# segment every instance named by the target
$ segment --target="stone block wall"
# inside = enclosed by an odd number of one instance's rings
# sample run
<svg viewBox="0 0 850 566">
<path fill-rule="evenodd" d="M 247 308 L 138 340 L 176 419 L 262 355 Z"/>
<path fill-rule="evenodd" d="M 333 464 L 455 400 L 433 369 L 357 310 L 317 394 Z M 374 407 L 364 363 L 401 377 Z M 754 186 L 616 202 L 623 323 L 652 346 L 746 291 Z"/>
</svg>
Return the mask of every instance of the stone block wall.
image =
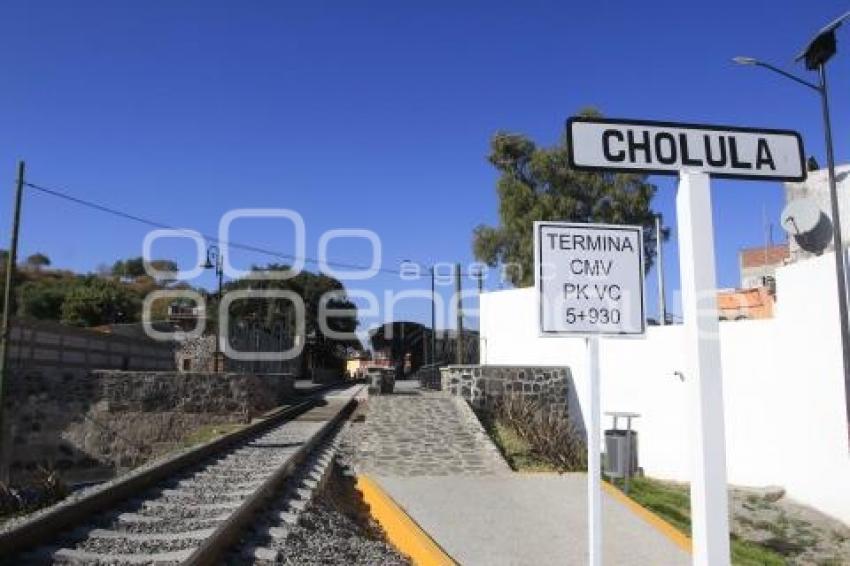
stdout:
<svg viewBox="0 0 850 566">
<path fill-rule="evenodd" d="M 174 344 L 155 341 L 145 336 L 125 336 L 69 326 L 50 321 L 16 319 L 10 327 L 9 366 L 16 369 L 40 368 L 61 372 L 94 369 L 153 370 L 174 370 Z"/>
<path fill-rule="evenodd" d="M 211 372 L 214 368 L 214 355 L 216 347 L 216 335 L 205 335 L 196 338 L 183 340 L 175 351 L 175 357 L 177 369 L 182 372 Z"/>
<path fill-rule="evenodd" d="M 570 399 L 574 394 L 571 376 L 567 367 L 536 367 L 461 365 L 450 365 L 440 369 L 440 389 L 454 395 L 462 397 L 474 407 L 480 407 L 496 401 L 504 395 L 521 395 L 552 411 L 566 415 L 571 404 Z"/>
<path fill-rule="evenodd" d="M 420 385 L 423 389 L 436 390 L 441 390 L 441 367 L 437 365 L 426 365 L 418 369 L 415 376 L 418 380 Z"/>
<path fill-rule="evenodd" d="M 293 393 L 294 381 L 288 374 L 191 373 L 160 372 L 105 371 L 98 370 L 91 372 L 91 377 L 101 385 L 103 407 L 109 413 L 134 412 L 179 411 L 189 413 L 226 414 L 245 414 L 251 417 L 277 406 Z"/>
<path fill-rule="evenodd" d="M 191 373 L 210 372 L 214 369 L 214 364 L 217 336 L 213 333 L 179 342 L 174 354 L 176 366 L 179 371 Z M 224 360 L 224 367 L 228 372 L 237 373 L 288 373 L 297 374 L 300 370 L 300 355 L 290 360 L 261 360 L 253 361 L 239 360 L 225 355 Z M 278 339 L 271 335 L 258 332 L 256 336 L 252 339 L 243 334 L 235 334 L 230 337 L 230 343 L 233 349 L 240 352 L 277 352 L 290 346 L 281 346 Z"/>
<path fill-rule="evenodd" d="M 228 374 L 101 370 L 89 371 L 40 368 L 11 371 L 5 401 L 5 438 L 2 457 L 9 462 L 13 482 L 22 482 L 40 466 L 58 470 L 67 483 L 108 478 L 118 471 L 130 468 L 176 445 L 187 433 L 204 425 L 243 422 L 275 407 L 294 391 L 294 379 L 289 374 Z"/>
</svg>

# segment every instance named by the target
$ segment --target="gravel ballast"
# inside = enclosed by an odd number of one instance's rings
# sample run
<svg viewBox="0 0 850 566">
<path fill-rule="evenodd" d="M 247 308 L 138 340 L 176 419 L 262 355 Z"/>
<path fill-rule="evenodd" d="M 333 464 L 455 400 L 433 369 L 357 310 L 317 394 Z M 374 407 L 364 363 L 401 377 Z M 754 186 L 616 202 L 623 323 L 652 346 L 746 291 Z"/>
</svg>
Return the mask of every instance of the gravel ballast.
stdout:
<svg viewBox="0 0 850 566">
<path fill-rule="evenodd" d="M 335 466 L 322 493 L 317 495 L 312 504 L 300 517 L 299 524 L 293 528 L 288 537 L 278 563 L 288 565 L 338 564 L 343 565 L 407 565 L 412 564 L 408 558 L 402 555 L 386 541 L 383 531 L 370 517 L 368 508 L 355 488 L 353 478 L 343 472 L 341 467 Z"/>
</svg>

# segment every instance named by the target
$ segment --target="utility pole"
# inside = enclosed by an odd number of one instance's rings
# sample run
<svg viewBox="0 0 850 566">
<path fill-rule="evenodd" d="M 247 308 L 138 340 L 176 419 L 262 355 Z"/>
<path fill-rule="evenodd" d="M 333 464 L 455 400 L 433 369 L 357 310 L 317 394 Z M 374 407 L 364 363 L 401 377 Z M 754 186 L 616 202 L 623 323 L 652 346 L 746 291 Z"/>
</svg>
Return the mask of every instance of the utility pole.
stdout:
<svg viewBox="0 0 850 566">
<path fill-rule="evenodd" d="M 430 363 L 435 365 L 437 356 L 436 345 L 436 302 L 435 279 L 435 270 L 433 265 L 430 266 L 431 284 L 431 321 L 432 325 L 431 336 L 431 350 Z"/>
<path fill-rule="evenodd" d="M 656 254 L 656 265 L 658 280 L 659 319 L 659 325 L 666 325 L 666 310 L 665 287 L 663 264 L 663 248 L 662 225 L 662 216 L 659 214 L 655 216 Z"/>
<path fill-rule="evenodd" d="M 463 322 L 462 301 L 461 264 L 457 263 L 455 267 L 455 284 L 456 282 L 455 296 L 457 323 L 456 354 L 456 363 L 461 366 L 464 362 L 463 341 Z"/>
<path fill-rule="evenodd" d="M 9 452 L 11 447 L 6 445 L 6 430 L 4 416 L 4 405 L 5 401 L 4 392 L 5 385 L 8 380 L 8 358 L 10 327 L 10 314 L 14 307 L 14 290 L 21 205 L 25 174 L 25 162 L 20 161 L 18 165 L 18 174 L 14 205 L 14 211 L 10 247 L 8 253 L 4 294 L 4 305 L 0 327 L 0 483 L 9 484 Z"/>
</svg>

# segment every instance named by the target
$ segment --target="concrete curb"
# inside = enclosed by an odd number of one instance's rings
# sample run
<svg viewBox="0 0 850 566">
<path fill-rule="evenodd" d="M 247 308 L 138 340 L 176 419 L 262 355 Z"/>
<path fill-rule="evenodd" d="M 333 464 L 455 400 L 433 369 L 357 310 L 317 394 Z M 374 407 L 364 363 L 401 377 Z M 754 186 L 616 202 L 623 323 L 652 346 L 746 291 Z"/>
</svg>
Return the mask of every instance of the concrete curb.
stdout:
<svg viewBox="0 0 850 566">
<path fill-rule="evenodd" d="M 614 486 L 606 482 L 602 482 L 602 486 L 604 491 L 654 528 L 678 547 L 692 555 L 692 543 L 691 539 L 669 523 L 651 511 L 640 505 Z"/>
<path fill-rule="evenodd" d="M 474 436 L 483 444 L 485 449 L 502 464 L 503 472 L 509 474 L 513 473 L 513 471 L 502 453 L 496 445 L 491 437 L 484 427 L 471 405 L 465 399 L 455 396 L 451 396 L 463 419 L 475 429 Z"/>
<path fill-rule="evenodd" d="M 457 566 L 458 564 L 374 481 L 366 475 L 358 475 L 356 486 L 361 493 L 364 501 L 369 506 L 371 515 L 382 527 L 386 533 L 389 540 L 401 553 L 407 555 L 418 566 Z"/>
</svg>

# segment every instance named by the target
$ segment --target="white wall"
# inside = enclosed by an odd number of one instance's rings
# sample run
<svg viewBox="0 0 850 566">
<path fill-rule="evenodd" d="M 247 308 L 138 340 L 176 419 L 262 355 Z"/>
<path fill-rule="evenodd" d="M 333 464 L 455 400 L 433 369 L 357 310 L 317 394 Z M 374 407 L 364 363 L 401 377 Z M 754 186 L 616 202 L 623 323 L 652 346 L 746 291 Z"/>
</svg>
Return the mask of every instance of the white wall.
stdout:
<svg viewBox="0 0 850 566">
<path fill-rule="evenodd" d="M 778 303 L 774 320 L 721 322 L 720 329 L 727 442 L 727 466 L 730 484 L 755 486 L 775 485 L 785 487 L 788 495 L 850 524 L 850 453 L 845 412 L 845 398 L 834 277 L 834 258 L 829 254 L 778 269 L 777 275 Z M 648 476 L 686 481 L 690 476 L 689 428 L 688 407 L 693 382 L 686 377 L 683 383 L 673 372 L 683 370 L 682 326 L 650 327 L 646 339 L 601 340 L 601 392 L 603 412 L 615 410 L 636 411 L 643 416 L 634 422 L 639 432 L 639 458 Z M 582 339 L 538 337 L 534 288 L 485 293 L 481 298 L 481 337 L 482 363 L 513 365 L 566 365 L 571 368 L 581 407 L 586 407 L 585 353 Z M 603 417 L 603 425 L 608 428 L 611 418 Z"/>
</svg>

